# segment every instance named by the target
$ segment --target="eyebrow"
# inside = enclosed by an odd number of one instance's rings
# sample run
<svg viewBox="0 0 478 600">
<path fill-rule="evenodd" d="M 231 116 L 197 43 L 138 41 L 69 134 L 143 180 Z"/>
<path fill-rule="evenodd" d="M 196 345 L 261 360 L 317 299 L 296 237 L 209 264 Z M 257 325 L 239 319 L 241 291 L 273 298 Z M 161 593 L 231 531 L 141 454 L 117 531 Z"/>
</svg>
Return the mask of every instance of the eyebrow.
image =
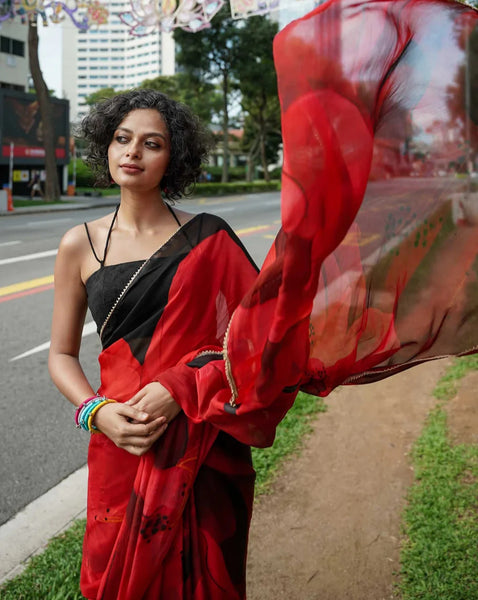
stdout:
<svg viewBox="0 0 478 600">
<path fill-rule="evenodd" d="M 165 135 L 159 132 L 150 132 L 143 134 L 143 138 L 151 137 L 156 136 L 161 138 L 165 141 L 167 142 L 167 139 Z M 131 134 L 134 132 L 133 131 L 127 128 L 123 127 L 118 127 L 116 131 L 120 130 Z"/>
</svg>

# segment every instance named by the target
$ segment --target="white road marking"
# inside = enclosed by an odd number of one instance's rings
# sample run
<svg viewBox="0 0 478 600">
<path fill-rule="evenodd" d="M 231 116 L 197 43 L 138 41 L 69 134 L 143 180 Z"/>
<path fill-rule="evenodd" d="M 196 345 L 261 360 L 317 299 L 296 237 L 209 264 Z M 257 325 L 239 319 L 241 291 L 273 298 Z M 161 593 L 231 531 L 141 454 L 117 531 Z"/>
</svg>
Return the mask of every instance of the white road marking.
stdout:
<svg viewBox="0 0 478 600">
<path fill-rule="evenodd" d="M 21 244 L 23 242 L 16 240 L 18 241 L 12 241 L 0 243 L 0 246 L 9 246 Z"/>
<path fill-rule="evenodd" d="M 48 350 L 50 346 L 50 340 L 25 352 L 10 359 L 9 358 L 9 363 L 32 355 L 45 350 Z M 96 322 L 95 324 L 93 321 L 85 324 L 83 329 L 82 336 L 83 337 L 96 333 L 97 329 Z"/>
<path fill-rule="evenodd" d="M 69 222 L 73 220 L 72 218 L 60 218 L 58 219 L 53 219 L 37 221 L 31 221 L 27 223 L 28 228 L 29 227 L 40 227 L 44 225 L 55 224 L 63 222 Z"/>
<path fill-rule="evenodd" d="M 218 213 L 233 212 L 236 210 L 236 207 L 232 207 L 226 206 L 228 207 L 218 207 L 214 209 L 214 213 Z"/>
<path fill-rule="evenodd" d="M 36 259 L 54 256 L 58 253 L 56 249 L 55 250 L 51 250 L 20 256 L 3 259 L 0 260 L 0 266 L 3 265 L 9 264 Z"/>
</svg>

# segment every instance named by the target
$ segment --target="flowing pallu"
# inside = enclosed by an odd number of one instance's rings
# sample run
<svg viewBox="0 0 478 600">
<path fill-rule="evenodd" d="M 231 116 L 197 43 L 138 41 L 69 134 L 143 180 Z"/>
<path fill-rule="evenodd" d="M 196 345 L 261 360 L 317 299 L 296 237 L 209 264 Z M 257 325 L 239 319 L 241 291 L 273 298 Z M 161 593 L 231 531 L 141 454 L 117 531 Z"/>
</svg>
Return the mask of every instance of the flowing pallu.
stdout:
<svg viewBox="0 0 478 600">
<path fill-rule="evenodd" d="M 265 446 L 273 442 L 275 428 L 293 402 L 299 388 L 323 396 L 340 384 L 370 382 L 437 356 L 469 354 L 478 350 L 478 218 L 476 182 L 478 59 L 477 12 L 456 2 L 425 0 L 329 1 L 276 36 L 275 55 L 282 112 L 284 163 L 282 183 L 282 227 L 258 276 L 233 233 L 213 217 L 194 217 L 143 268 L 116 305 L 103 330 L 102 381 L 100 392 L 119 400 L 126 400 L 150 381 L 161 381 L 184 410 L 150 452 L 139 460 L 118 449 L 102 435 L 92 435 L 89 457 L 90 472 L 88 517 L 81 588 L 88 598 L 123 600 L 185 598 L 216 600 L 245 598 L 244 570 L 253 476 L 246 445 Z"/>
<path fill-rule="evenodd" d="M 339 384 L 372 382 L 415 364 L 441 356 L 465 354 L 478 351 L 478 11 L 457 2 L 426 0 L 345 0 L 327 2 L 305 17 L 292 23 L 276 36 L 274 50 L 282 112 L 284 159 L 282 182 L 282 229 L 253 287 L 234 314 L 228 335 L 227 352 L 238 415 L 245 416 L 274 403 L 275 396 L 286 386 L 297 385 L 314 395 L 326 395 Z"/>
</svg>

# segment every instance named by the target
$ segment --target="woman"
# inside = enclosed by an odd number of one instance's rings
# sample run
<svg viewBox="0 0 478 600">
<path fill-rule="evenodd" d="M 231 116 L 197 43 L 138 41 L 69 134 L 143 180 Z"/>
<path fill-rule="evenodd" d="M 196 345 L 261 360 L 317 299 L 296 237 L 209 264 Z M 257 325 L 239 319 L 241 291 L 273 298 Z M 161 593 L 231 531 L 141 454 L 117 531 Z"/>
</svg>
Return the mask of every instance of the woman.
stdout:
<svg viewBox="0 0 478 600">
<path fill-rule="evenodd" d="M 230 230 L 217 218 L 172 211 L 161 200 L 159 188 L 173 200 L 199 175 L 199 159 L 186 177 L 181 169 L 198 155 L 188 127 L 178 130 L 182 108 L 169 109 L 155 94 L 134 92 L 103 104 L 84 125 L 94 162 L 122 186 L 118 213 L 67 233 L 59 250 L 50 369 L 59 388 L 77 407 L 94 394 L 77 360 L 87 300 L 97 321 L 104 349 L 100 356 L 102 386 L 77 415 L 83 428 L 102 431 L 91 437 L 88 517 L 81 588 L 89 599 L 202 598 L 210 600 L 244 598 L 244 566 L 251 507 L 253 474 L 246 444 L 270 445 L 275 427 L 294 400 L 298 388 L 323 396 L 340 384 L 372 382 L 419 363 L 442 356 L 477 352 L 478 237 L 474 223 L 466 227 L 454 222 L 449 189 L 464 198 L 466 179 L 417 178 L 408 167 L 413 152 L 430 144 L 424 169 L 451 161 L 462 148 L 476 147 L 478 122 L 465 98 L 471 97 L 477 12 L 459 3 L 421 0 L 380 1 L 330 0 L 282 31 L 275 39 L 275 55 L 281 103 L 284 158 L 282 185 L 282 228 L 259 274 Z M 451 121 L 456 126 L 455 142 L 444 147 L 440 140 Z M 388 184 L 390 160 L 398 174 L 411 174 Z M 442 63 L 455 65 L 444 77 Z M 453 115 L 442 108 L 453 105 Z"/>
<path fill-rule="evenodd" d="M 202 598 L 206 600 L 244 598 L 247 537 L 252 505 L 254 476 L 248 447 L 197 416 L 196 395 L 228 398 L 230 394 L 221 349 L 231 313 L 256 277 L 257 269 L 233 231 L 219 218 L 206 214 L 192 215 L 163 201 L 180 198 L 199 176 L 209 145 L 207 136 L 189 110 L 156 91 L 138 90 L 119 95 L 97 106 L 82 124 L 83 135 L 89 144 L 89 160 L 101 180 L 117 182 L 122 193 L 116 212 L 68 231 L 60 243 L 55 269 L 55 295 L 49 367 L 52 379 L 63 394 L 77 407 L 76 419 L 83 428 L 92 432 L 88 456 L 89 474 L 87 522 L 81 576 L 81 592 L 89 599 Z M 83 372 L 79 360 L 81 333 L 88 306 L 96 320 L 103 348 L 100 355 L 101 385 L 97 394 Z"/>
</svg>

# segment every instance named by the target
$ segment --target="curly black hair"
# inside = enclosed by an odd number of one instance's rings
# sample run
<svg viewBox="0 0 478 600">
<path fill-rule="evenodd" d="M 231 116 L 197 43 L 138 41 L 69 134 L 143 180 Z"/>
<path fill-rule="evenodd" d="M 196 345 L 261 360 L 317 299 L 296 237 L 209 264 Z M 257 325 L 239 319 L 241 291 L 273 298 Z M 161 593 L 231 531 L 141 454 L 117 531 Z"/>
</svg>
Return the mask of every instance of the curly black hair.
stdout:
<svg viewBox="0 0 478 600">
<path fill-rule="evenodd" d="M 85 162 L 90 166 L 95 174 L 97 185 L 108 186 L 111 182 L 108 164 L 108 148 L 119 125 L 132 109 L 155 109 L 160 113 L 168 129 L 170 137 L 170 159 L 168 167 L 160 183 L 160 187 L 165 197 L 173 201 L 191 193 L 201 173 L 201 165 L 207 161 L 207 157 L 213 145 L 212 136 L 201 124 L 198 118 L 185 105 L 170 98 L 161 92 L 147 89 L 135 89 L 102 101 L 94 106 L 79 127 L 79 136 L 87 142 Z"/>
</svg>

